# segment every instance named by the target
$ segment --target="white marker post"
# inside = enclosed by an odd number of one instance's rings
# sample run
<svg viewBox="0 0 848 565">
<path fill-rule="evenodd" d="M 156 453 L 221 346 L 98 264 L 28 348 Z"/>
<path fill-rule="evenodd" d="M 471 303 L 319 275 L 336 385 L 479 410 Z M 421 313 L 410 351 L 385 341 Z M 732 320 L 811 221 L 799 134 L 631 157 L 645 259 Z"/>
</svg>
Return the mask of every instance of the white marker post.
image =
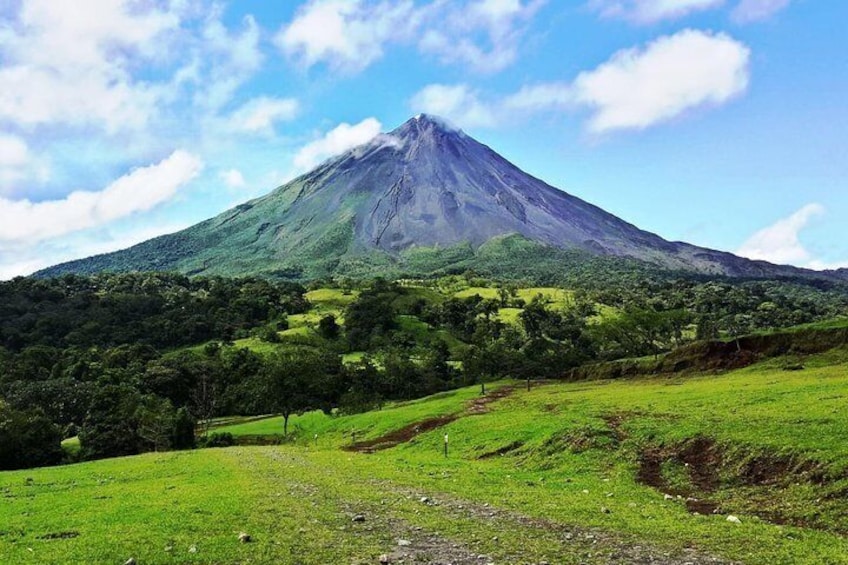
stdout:
<svg viewBox="0 0 848 565">
<path fill-rule="evenodd" d="M 444 456 L 448 458 L 448 451 L 449 437 L 447 433 L 444 436 Z"/>
</svg>

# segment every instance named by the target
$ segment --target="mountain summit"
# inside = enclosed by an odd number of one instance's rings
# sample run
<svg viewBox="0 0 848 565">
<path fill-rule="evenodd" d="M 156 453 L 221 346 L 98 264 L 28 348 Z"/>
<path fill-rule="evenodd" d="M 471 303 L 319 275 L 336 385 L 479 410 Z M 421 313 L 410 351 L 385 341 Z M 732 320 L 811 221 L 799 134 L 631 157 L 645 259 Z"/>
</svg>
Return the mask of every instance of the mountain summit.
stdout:
<svg viewBox="0 0 848 565">
<path fill-rule="evenodd" d="M 183 231 L 150 240 L 129 249 L 50 267 L 39 275 L 137 270 L 174 270 L 192 274 L 265 275 L 305 278 L 335 274 L 361 274 L 393 269 L 410 273 L 409 257 L 428 255 L 427 269 L 450 268 L 451 264 L 474 265 L 473 257 L 483 246 L 512 237 L 537 246 L 641 260 L 662 268 L 713 274 L 751 276 L 794 275 L 804 271 L 741 259 L 730 254 L 664 240 L 525 173 L 486 146 L 436 116 L 419 114 L 394 130 L 331 159 L 267 195 L 241 205 Z"/>
</svg>

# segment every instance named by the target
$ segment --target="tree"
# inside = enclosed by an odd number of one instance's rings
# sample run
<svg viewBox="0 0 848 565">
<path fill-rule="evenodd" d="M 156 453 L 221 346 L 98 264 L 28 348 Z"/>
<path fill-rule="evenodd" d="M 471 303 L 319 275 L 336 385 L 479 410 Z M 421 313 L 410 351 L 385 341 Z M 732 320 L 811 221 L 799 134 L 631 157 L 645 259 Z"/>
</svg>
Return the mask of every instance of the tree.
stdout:
<svg viewBox="0 0 848 565">
<path fill-rule="evenodd" d="M 142 451 L 143 440 L 139 434 L 139 424 L 138 419 L 141 396 L 136 390 L 127 384 L 104 384 L 97 389 L 79 435 L 83 459 L 95 459 L 107 457 L 116 457 L 136 454 Z"/>
<path fill-rule="evenodd" d="M 60 429 L 41 412 L 36 410 L 25 411 L 15 410 L 0 399 L 0 470 L 10 470 L 58 464 L 64 455 L 61 446 L 62 435 Z"/>
<path fill-rule="evenodd" d="M 136 416 L 138 423 L 138 434 L 148 447 L 156 452 L 168 450 L 171 446 L 171 442 L 175 426 L 176 415 L 173 405 L 166 399 L 150 395 L 144 398 L 140 404 Z"/>
<path fill-rule="evenodd" d="M 330 314 L 321 318 L 319 322 L 318 329 L 319 335 L 325 339 L 330 340 L 334 340 L 338 338 L 340 333 L 340 328 L 334 315 Z"/>
<path fill-rule="evenodd" d="M 288 436 L 288 424 L 291 414 L 302 414 L 308 410 L 319 409 L 329 411 L 335 398 L 335 384 L 331 379 L 338 376 L 340 369 L 337 355 L 324 355 L 303 350 L 277 351 L 265 359 L 260 376 L 261 383 L 257 389 L 260 395 L 259 402 L 271 412 L 282 414 L 284 420 L 283 433 Z"/>
</svg>

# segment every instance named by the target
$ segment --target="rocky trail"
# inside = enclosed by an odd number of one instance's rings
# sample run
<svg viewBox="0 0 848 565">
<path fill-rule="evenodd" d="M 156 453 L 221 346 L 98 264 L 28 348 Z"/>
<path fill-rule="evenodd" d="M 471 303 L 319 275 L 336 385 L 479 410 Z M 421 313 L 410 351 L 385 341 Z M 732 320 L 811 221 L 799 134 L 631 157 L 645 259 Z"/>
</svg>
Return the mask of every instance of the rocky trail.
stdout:
<svg viewBox="0 0 848 565">
<path fill-rule="evenodd" d="M 380 554 L 351 556 L 351 563 L 455 565 L 520 564 L 531 565 L 581 563 L 593 564 L 716 565 L 732 563 L 691 547 L 674 553 L 648 543 L 638 542 L 608 531 L 536 518 L 489 503 L 469 500 L 433 489 L 424 490 L 392 481 L 351 474 L 347 470 L 326 468 L 297 453 L 270 450 L 265 452 L 266 457 L 286 465 L 289 487 L 304 504 L 326 511 L 325 505 L 331 504 L 331 518 L 316 518 L 322 520 L 343 520 L 344 526 L 336 526 L 345 536 L 373 538 L 380 548 Z"/>
</svg>

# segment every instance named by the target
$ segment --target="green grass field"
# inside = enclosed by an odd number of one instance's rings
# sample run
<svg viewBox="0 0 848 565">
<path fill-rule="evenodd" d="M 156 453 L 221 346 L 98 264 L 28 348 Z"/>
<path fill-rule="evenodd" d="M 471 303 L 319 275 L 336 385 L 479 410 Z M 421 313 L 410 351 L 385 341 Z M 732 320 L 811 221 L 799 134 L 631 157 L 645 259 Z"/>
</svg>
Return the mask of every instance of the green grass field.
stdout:
<svg viewBox="0 0 848 565">
<path fill-rule="evenodd" d="M 132 556 L 140 563 L 376 563 L 378 555 L 411 552 L 408 562 L 434 555 L 459 563 L 473 562 L 478 554 L 495 563 L 603 563 L 637 561 L 643 554 L 699 563 L 713 556 L 750 564 L 848 563 L 848 417 L 848 351 L 838 350 L 813 357 L 772 360 L 728 374 L 632 380 L 539 384 L 528 393 L 519 382 L 508 396 L 484 406 L 475 387 L 351 416 L 331 417 L 316 412 L 292 418 L 288 442 L 280 446 L 215 449 L 148 455 L 45 469 L 0 473 L 0 563 L 122 563 Z M 368 455 L 341 449 L 438 416 L 456 416 L 448 425 L 409 438 L 395 447 Z M 239 436 L 281 434 L 279 417 L 239 421 L 215 428 Z M 694 514 L 687 507 L 686 497 L 709 502 L 716 514 Z M 450 437 L 450 457 L 442 455 L 444 433 Z M 243 531 L 254 539 L 245 545 L 236 538 Z M 804 370 L 784 370 L 801 362 Z M 489 391 L 511 385 L 498 382 Z M 742 523 L 727 522 L 730 513 Z"/>
</svg>

